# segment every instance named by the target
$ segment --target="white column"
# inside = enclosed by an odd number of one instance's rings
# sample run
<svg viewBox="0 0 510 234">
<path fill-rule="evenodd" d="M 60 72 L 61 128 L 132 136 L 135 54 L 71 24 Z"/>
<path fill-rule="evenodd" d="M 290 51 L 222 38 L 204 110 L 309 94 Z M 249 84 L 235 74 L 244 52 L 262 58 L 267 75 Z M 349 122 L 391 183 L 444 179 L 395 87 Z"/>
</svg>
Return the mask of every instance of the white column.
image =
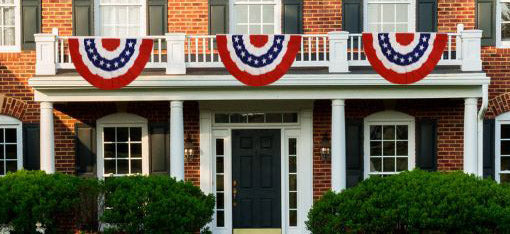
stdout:
<svg viewBox="0 0 510 234">
<path fill-rule="evenodd" d="M 181 33 L 167 33 L 166 36 L 167 49 L 168 53 L 167 60 L 166 74 L 186 74 L 185 55 L 185 34 Z"/>
<path fill-rule="evenodd" d="M 464 172 L 471 174 L 477 174 L 477 120 L 478 122 L 477 113 L 477 98 L 465 98 L 464 123 L 464 162 L 463 160 L 464 168 Z"/>
<path fill-rule="evenodd" d="M 171 110 L 170 115 L 170 175 L 178 180 L 184 180 L 184 134 L 183 111 L 183 101 L 171 101 L 170 106 Z"/>
<path fill-rule="evenodd" d="M 349 68 L 347 58 L 347 45 L 349 33 L 345 31 L 334 31 L 328 33 L 329 41 L 330 58 L 329 71 L 331 73 L 337 73 L 348 72 Z"/>
<path fill-rule="evenodd" d="M 40 169 L 48 173 L 55 173 L 54 140 L 54 127 L 53 108 L 53 104 L 50 102 L 41 102 L 40 105 Z"/>
<path fill-rule="evenodd" d="M 331 132 L 331 176 L 332 190 L 337 192 L 341 191 L 346 188 L 347 183 L 346 172 L 346 150 L 345 127 L 345 104 L 344 100 L 332 100 L 332 109 Z"/>
</svg>

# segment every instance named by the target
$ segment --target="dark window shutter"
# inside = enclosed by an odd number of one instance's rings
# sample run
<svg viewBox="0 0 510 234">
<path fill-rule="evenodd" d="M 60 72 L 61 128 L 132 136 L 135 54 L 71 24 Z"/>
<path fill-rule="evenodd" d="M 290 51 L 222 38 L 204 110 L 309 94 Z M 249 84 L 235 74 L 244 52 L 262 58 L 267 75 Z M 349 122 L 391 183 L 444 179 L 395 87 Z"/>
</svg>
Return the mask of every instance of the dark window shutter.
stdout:
<svg viewBox="0 0 510 234">
<path fill-rule="evenodd" d="M 495 179 L 495 122 L 494 118 L 489 120 L 484 120 L 483 133 L 483 178 L 489 178 Z"/>
<path fill-rule="evenodd" d="M 436 32 L 437 30 L 437 0 L 418 0 L 417 3 L 417 7 L 416 11 L 417 19 L 416 31 L 421 32 Z"/>
<path fill-rule="evenodd" d="M 476 4 L 477 13 L 476 18 L 477 28 L 483 30 L 481 42 L 482 46 L 494 46 L 496 41 L 496 4 L 495 0 L 477 0 L 477 6 Z"/>
<path fill-rule="evenodd" d="M 96 143 L 96 139 L 95 128 L 85 124 L 76 124 L 75 128 L 76 134 L 75 148 L 77 173 L 80 175 L 87 174 L 94 176 L 96 175 L 96 153 L 95 149 Z"/>
<path fill-rule="evenodd" d="M 149 21 L 148 34 L 151 35 L 164 35 L 167 31 L 168 25 L 167 27 L 168 14 L 167 16 L 168 6 L 167 8 L 168 1 L 166 0 L 149 0 L 148 3 L 148 13 Z"/>
<path fill-rule="evenodd" d="M 287 34 L 299 34 L 303 33 L 302 20 L 302 8 L 303 0 L 283 0 L 282 5 L 282 33 Z"/>
<path fill-rule="evenodd" d="M 90 36 L 94 34 L 93 29 L 94 22 L 93 21 L 93 0 L 73 0 L 73 34 L 77 36 Z"/>
<path fill-rule="evenodd" d="M 24 124 L 23 127 L 23 168 L 27 170 L 40 170 L 40 131 L 39 124 Z"/>
<path fill-rule="evenodd" d="M 150 123 L 150 142 L 151 174 L 164 174 L 168 175 L 169 171 L 169 166 L 170 160 L 169 156 L 170 152 L 169 141 L 169 123 Z"/>
<path fill-rule="evenodd" d="M 362 19 L 363 14 L 362 7 L 363 1 L 359 0 L 343 0 L 342 5 L 342 29 L 351 33 L 361 33 L 363 30 L 363 17 Z"/>
<path fill-rule="evenodd" d="M 352 187 L 356 185 L 363 180 L 363 120 L 359 119 L 354 120 L 349 118 L 346 122 L 346 155 L 347 177 L 347 187 Z"/>
<path fill-rule="evenodd" d="M 424 119 L 417 121 L 416 129 L 416 168 L 428 171 L 437 171 L 437 124 L 436 120 Z"/>
<path fill-rule="evenodd" d="M 229 7 L 229 0 L 209 0 L 209 34 L 213 35 L 220 34 L 224 34 L 228 33 L 229 23 L 228 15 Z"/>
<path fill-rule="evenodd" d="M 34 34 L 41 32 L 41 0 L 22 0 L 22 26 L 23 24 L 22 31 L 22 45 L 23 49 L 31 50 L 35 48 L 35 39 Z"/>
</svg>

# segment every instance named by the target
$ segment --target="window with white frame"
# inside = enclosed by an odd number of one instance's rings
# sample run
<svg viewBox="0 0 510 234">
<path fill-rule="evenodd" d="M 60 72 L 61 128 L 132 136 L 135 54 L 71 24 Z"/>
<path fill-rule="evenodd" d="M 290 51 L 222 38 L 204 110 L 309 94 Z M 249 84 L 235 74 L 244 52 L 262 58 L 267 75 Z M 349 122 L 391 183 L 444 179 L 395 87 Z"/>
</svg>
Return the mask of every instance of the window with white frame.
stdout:
<svg viewBox="0 0 510 234">
<path fill-rule="evenodd" d="M 496 117 L 496 123 L 495 134 L 496 132 L 495 141 L 495 180 L 502 183 L 510 183 L 510 112 L 506 112 Z"/>
<path fill-rule="evenodd" d="M 20 9 L 20 0 L 0 0 L 0 51 L 14 51 L 20 49 L 21 33 L 21 27 L 20 18 L 21 14 Z"/>
<path fill-rule="evenodd" d="M 499 45 L 502 46 L 506 47 L 510 47 L 510 0 L 499 0 L 499 2 L 497 6 L 496 20 L 497 28 L 497 40 Z"/>
<path fill-rule="evenodd" d="M 10 172 L 14 172 L 22 168 L 22 127 L 22 123 L 17 119 L 7 116 L 0 115 L 0 175 L 4 175 Z"/>
<path fill-rule="evenodd" d="M 280 0 L 230 0 L 233 7 L 232 16 L 234 20 L 232 20 L 231 31 L 237 34 L 271 34 L 280 33 L 280 4 Z"/>
<path fill-rule="evenodd" d="M 96 0 L 96 12 L 98 12 L 96 20 L 96 35 L 105 36 L 114 36 L 118 37 L 123 36 L 141 36 L 146 35 L 147 30 L 146 27 L 147 23 L 146 22 L 146 0 Z"/>
<path fill-rule="evenodd" d="M 142 174 L 149 174 L 148 138 L 147 129 L 147 121 L 143 118 L 132 114 L 120 113 L 108 116 L 98 120 L 98 177 L 105 177 L 129 175 Z"/>
<path fill-rule="evenodd" d="M 215 148 L 216 162 L 215 166 L 216 180 L 216 227 L 225 227 L 225 195 L 226 197 L 224 185 L 225 175 L 225 140 L 222 138 L 217 138 L 215 141 Z"/>
<path fill-rule="evenodd" d="M 293 227 L 297 226 L 298 220 L 298 216 L 297 211 L 298 213 L 297 204 L 298 199 L 297 182 L 297 159 L 298 155 L 297 150 L 297 138 L 288 138 L 288 178 L 289 202 L 288 206 L 289 214 L 288 212 L 289 217 L 288 226 Z"/>
<path fill-rule="evenodd" d="M 372 32 L 409 32 L 414 31 L 415 25 L 415 0 L 364 0 L 364 9 L 365 31 Z"/>
<path fill-rule="evenodd" d="M 396 174 L 403 171 L 412 170 L 415 165 L 415 148 L 414 135 L 415 121 L 413 117 L 399 112 L 389 111 L 385 111 L 368 116 L 365 120 L 365 135 L 364 139 L 365 165 L 365 178 L 372 176 L 384 176 Z"/>
</svg>

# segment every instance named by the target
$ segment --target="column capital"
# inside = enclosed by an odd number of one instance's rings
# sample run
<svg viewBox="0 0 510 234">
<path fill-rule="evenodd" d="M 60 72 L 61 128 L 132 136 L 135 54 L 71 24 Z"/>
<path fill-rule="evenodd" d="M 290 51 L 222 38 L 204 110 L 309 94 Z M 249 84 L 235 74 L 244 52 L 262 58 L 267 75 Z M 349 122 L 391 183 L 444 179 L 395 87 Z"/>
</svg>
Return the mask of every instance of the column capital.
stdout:
<svg viewBox="0 0 510 234">
<path fill-rule="evenodd" d="M 465 105 L 477 105 L 478 103 L 478 99 L 476 98 L 465 98 Z"/>
<path fill-rule="evenodd" d="M 43 109 L 53 109 L 53 103 L 51 102 L 40 102 L 40 108 Z"/>
<path fill-rule="evenodd" d="M 182 108 L 183 106 L 183 101 L 173 100 L 175 101 L 171 101 L 170 103 L 170 107 L 173 108 Z"/>
<path fill-rule="evenodd" d="M 341 99 L 333 99 L 332 102 L 332 106 L 345 106 L 345 100 Z"/>
</svg>

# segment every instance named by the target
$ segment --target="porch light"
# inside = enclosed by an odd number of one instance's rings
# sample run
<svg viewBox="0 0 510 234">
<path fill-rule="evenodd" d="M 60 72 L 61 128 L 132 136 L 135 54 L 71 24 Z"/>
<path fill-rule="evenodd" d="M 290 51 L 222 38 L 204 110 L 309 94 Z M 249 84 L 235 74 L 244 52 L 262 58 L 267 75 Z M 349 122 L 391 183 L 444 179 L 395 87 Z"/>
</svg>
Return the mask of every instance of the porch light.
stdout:
<svg viewBox="0 0 510 234">
<path fill-rule="evenodd" d="M 184 142 L 184 155 L 185 159 L 187 162 L 192 161 L 194 156 L 193 147 L 193 142 L 191 138 L 190 134 L 187 134 L 186 138 Z"/>
<path fill-rule="evenodd" d="M 329 139 L 326 135 L 324 135 L 321 141 L 320 146 L 321 147 L 320 149 L 321 157 L 322 161 L 326 161 L 330 160 L 331 155 L 330 152 L 330 147 L 331 143 Z"/>
</svg>

